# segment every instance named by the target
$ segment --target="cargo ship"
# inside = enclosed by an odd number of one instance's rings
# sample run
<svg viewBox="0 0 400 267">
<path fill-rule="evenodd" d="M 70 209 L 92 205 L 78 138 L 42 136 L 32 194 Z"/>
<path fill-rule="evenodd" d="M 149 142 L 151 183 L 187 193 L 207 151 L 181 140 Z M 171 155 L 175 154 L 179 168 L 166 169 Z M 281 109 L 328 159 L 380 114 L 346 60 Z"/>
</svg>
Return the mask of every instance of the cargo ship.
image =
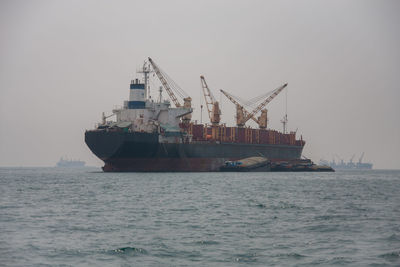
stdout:
<svg viewBox="0 0 400 267">
<path fill-rule="evenodd" d="M 69 168 L 78 168 L 85 167 L 85 162 L 80 160 L 74 160 L 64 159 L 62 156 L 61 159 L 56 163 L 56 167 Z"/>
<path fill-rule="evenodd" d="M 247 111 L 245 105 L 240 104 L 233 95 L 221 90 L 236 106 L 236 126 L 228 126 L 220 121 L 221 112 L 219 106 L 207 84 L 204 77 L 200 76 L 205 102 L 210 120 L 207 124 L 200 122 L 192 121 L 192 109 L 191 98 L 149 57 L 138 72 L 144 77 L 130 81 L 129 100 L 124 102 L 122 107 L 113 110 L 111 115 L 106 117 L 103 112 L 102 121 L 94 129 L 85 131 L 85 141 L 90 150 L 100 159 L 104 162 L 103 171 L 108 172 L 200 172 L 219 171 L 226 161 L 232 161 L 245 158 L 262 156 L 272 161 L 300 159 L 305 142 L 302 138 L 296 140 L 296 132 L 286 133 L 284 120 L 284 131 L 281 132 L 267 128 L 268 119 L 266 105 L 288 85 L 285 84 L 265 95 L 262 102 L 252 111 Z M 159 89 L 159 100 L 151 99 L 149 78 L 152 72 L 157 76 L 161 85 Z M 245 125 L 248 120 L 254 120 L 260 128 L 250 128 Z M 167 92 L 170 100 L 162 98 L 163 89 Z M 112 116 L 117 118 L 113 121 L 106 120 Z M 178 97 L 182 98 L 183 102 L 179 101 Z M 256 113 L 261 113 L 257 119 Z"/>
</svg>

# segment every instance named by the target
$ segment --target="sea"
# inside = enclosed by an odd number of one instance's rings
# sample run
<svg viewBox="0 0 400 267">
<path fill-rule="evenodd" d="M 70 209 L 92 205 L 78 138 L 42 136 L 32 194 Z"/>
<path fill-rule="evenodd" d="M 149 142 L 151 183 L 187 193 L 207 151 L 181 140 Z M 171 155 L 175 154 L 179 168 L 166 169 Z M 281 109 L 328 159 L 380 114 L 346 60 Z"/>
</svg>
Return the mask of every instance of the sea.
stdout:
<svg viewBox="0 0 400 267">
<path fill-rule="evenodd" d="M 4 168 L 0 169 L 0 265 L 5 266 L 400 266 L 400 170 L 340 171 L 332 173 L 278 173 L 274 172 L 256 173 L 104 173 L 98 168 L 63 169 L 59 168 Z"/>
</svg>

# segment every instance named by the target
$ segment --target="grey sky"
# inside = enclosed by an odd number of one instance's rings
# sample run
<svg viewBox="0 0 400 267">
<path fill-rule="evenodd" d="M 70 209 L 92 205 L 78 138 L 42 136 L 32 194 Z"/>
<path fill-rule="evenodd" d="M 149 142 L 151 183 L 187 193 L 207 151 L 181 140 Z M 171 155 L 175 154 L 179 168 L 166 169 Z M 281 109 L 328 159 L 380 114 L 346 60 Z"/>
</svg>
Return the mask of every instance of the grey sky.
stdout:
<svg viewBox="0 0 400 267">
<path fill-rule="evenodd" d="M 289 128 L 297 131 L 307 141 L 303 154 L 317 161 L 321 158 L 331 159 L 334 153 L 346 159 L 365 151 L 365 160 L 373 162 L 376 168 L 400 168 L 400 109 L 399 105 L 400 63 L 400 1 L 150 1 L 2 1 L 0 6 L 0 166 L 53 166 L 61 156 L 84 159 L 90 165 L 102 165 L 84 144 L 84 130 L 92 128 L 100 120 L 102 111 L 110 113 L 112 108 L 128 98 L 130 80 L 136 76 L 135 71 L 149 55 L 194 99 L 195 111 L 194 118 L 199 120 L 200 86 L 199 76 L 204 74 L 215 96 L 222 99 L 222 119 L 229 124 L 234 123 L 234 106 L 219 95 L 219 88 L 245 98 L 251 98 L 288 82 L 288 106 Z M 284 92 L 268 105 L 271 127 L 280 130 L 285 107 Z"/>
</svg>

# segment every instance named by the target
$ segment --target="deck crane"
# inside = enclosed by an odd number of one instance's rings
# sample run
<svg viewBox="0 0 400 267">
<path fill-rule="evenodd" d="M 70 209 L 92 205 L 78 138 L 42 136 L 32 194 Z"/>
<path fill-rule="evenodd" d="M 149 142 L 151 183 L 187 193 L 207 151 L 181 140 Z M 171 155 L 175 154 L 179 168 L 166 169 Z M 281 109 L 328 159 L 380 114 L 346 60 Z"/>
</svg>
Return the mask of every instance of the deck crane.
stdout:
<svg viewBox="0 0 400 267">
<path fill-rule="evenodd" d="M 174 83 L 175 85 L 175 91 L 182 97 L 184 102 L 183 107 L 191 110 L 191 102 L 192 100 L 190 96 L 189 96 L 178 86 L 164 73 L 161 70 L 150 57 L 148 59 L 156 74 L 172 101 L 175 105 L 177 108 L 181 108 L 182 106 L 175 95 L 170 85 L 170 83 Z M 191 112 L 182 117 L 183 122 L 189 122 L 191 118 Z M 167 80 L 168 78 L 170 81 L 169 83 Z"/>
<path fill-rule="evenodd" d="M 116 112 L 110 115 L 106 116 L 104 112 L 102 112 L 102 125 L 105 125 L 107 123 L 106 120 L 106 119 L 111 117 L 112 116 L 116 115 Z"/>
<path fill-rule="evenodd" d="M 179 102 L 173 91 L 165 76 L 160 69 L 150 57 L 148 59 L 152 66 L 156 74 L 163 86 L 167 92 L 169 96 L 177 108 L 182 107 L 182 106 Z M 188 100 L 186 99 L 190 99 L 191 102 L 191 98 L 184 93 L 182 89 L 180 89 L 182 97 L 185 103 Z"/>
<path fill-rule="evenodd" d="M 285 84 L 274 90 L 272 94 L 262 102 L 249 114 L 245 117 L 245 122 L 249 120 L 249 119 L 261 110 L 270 102 L 288 85 L 286 82 Z"/>
<path fill-rule="evenodd" d="M 221 113 L 219 106 L 219 102 L 215 100 L 215 98 L 211 92 L 205 79 L 204 76 L 200 76 L 201 84 L 204 96 L 207 109 L 211 124 L 214 126 L 218 125 L 220 121 L 220 117 Z"/>
<path fill-rule="evenodd" d="M 237 121 L 237 125 L 238 127 L 242 127 L 245 125 L 244 118 L 248 116 L 249 112 L 237 101 L 236 101 L 234 97 L 225 91 L 221 89 L 220 91 L 233 103 L 236 105 L 237 114 L 236 117 Z M 254 116 L 250 118 L 253 119 L 257 124 L 258 122 L 258 121 Z"/>
<path fill-rule="evenodd" d="M 261 129 L 265 129 L 267 125 L 267 110 L 263 108 L 276 97 L 288 84 L 286 82 L 285 84 L 274 90 L 273 90 L 271 94 L 269 94 L 267 98 L 256 107 L 253 111 L 249 112 L 245 110 L 243 106 L 238 103 L 233 97 L 224 91 L 222 89 L 221 91 L 224 95 L 236 105 L 237 111 L 237 123 L 238 127 L 243 127 L 248 120 L 252 119 L 258 124 Z M 254 116 L 260 111 L 262 111 L 261 115 L 257 120 Z"/>
</svg>

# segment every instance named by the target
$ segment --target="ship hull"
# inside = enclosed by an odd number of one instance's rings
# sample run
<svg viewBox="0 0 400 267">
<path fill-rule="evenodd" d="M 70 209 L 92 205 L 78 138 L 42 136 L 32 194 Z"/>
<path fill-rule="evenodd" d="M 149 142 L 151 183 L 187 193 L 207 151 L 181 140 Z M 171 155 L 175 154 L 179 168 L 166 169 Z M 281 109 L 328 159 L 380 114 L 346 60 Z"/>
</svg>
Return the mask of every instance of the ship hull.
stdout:
<svg viewBox="0 0 400 267">
<path fill-rule="evenodd" d="M 264 156 L 271 160 L 287 160 L 300 158 L 304 146 L 257 144 L 235 143 L 200 142 L 184 143 L 160 143 L 158 133 L 122 132 L 98 131 L 87 131 L 85 134 L 85 142 L 94 154 L 106 163 L 102 169 L 106 172 L 191 172 L 218 171 L 225 161 L 230 160 L 235 160 L 255 156 Z"/>
</svg>

